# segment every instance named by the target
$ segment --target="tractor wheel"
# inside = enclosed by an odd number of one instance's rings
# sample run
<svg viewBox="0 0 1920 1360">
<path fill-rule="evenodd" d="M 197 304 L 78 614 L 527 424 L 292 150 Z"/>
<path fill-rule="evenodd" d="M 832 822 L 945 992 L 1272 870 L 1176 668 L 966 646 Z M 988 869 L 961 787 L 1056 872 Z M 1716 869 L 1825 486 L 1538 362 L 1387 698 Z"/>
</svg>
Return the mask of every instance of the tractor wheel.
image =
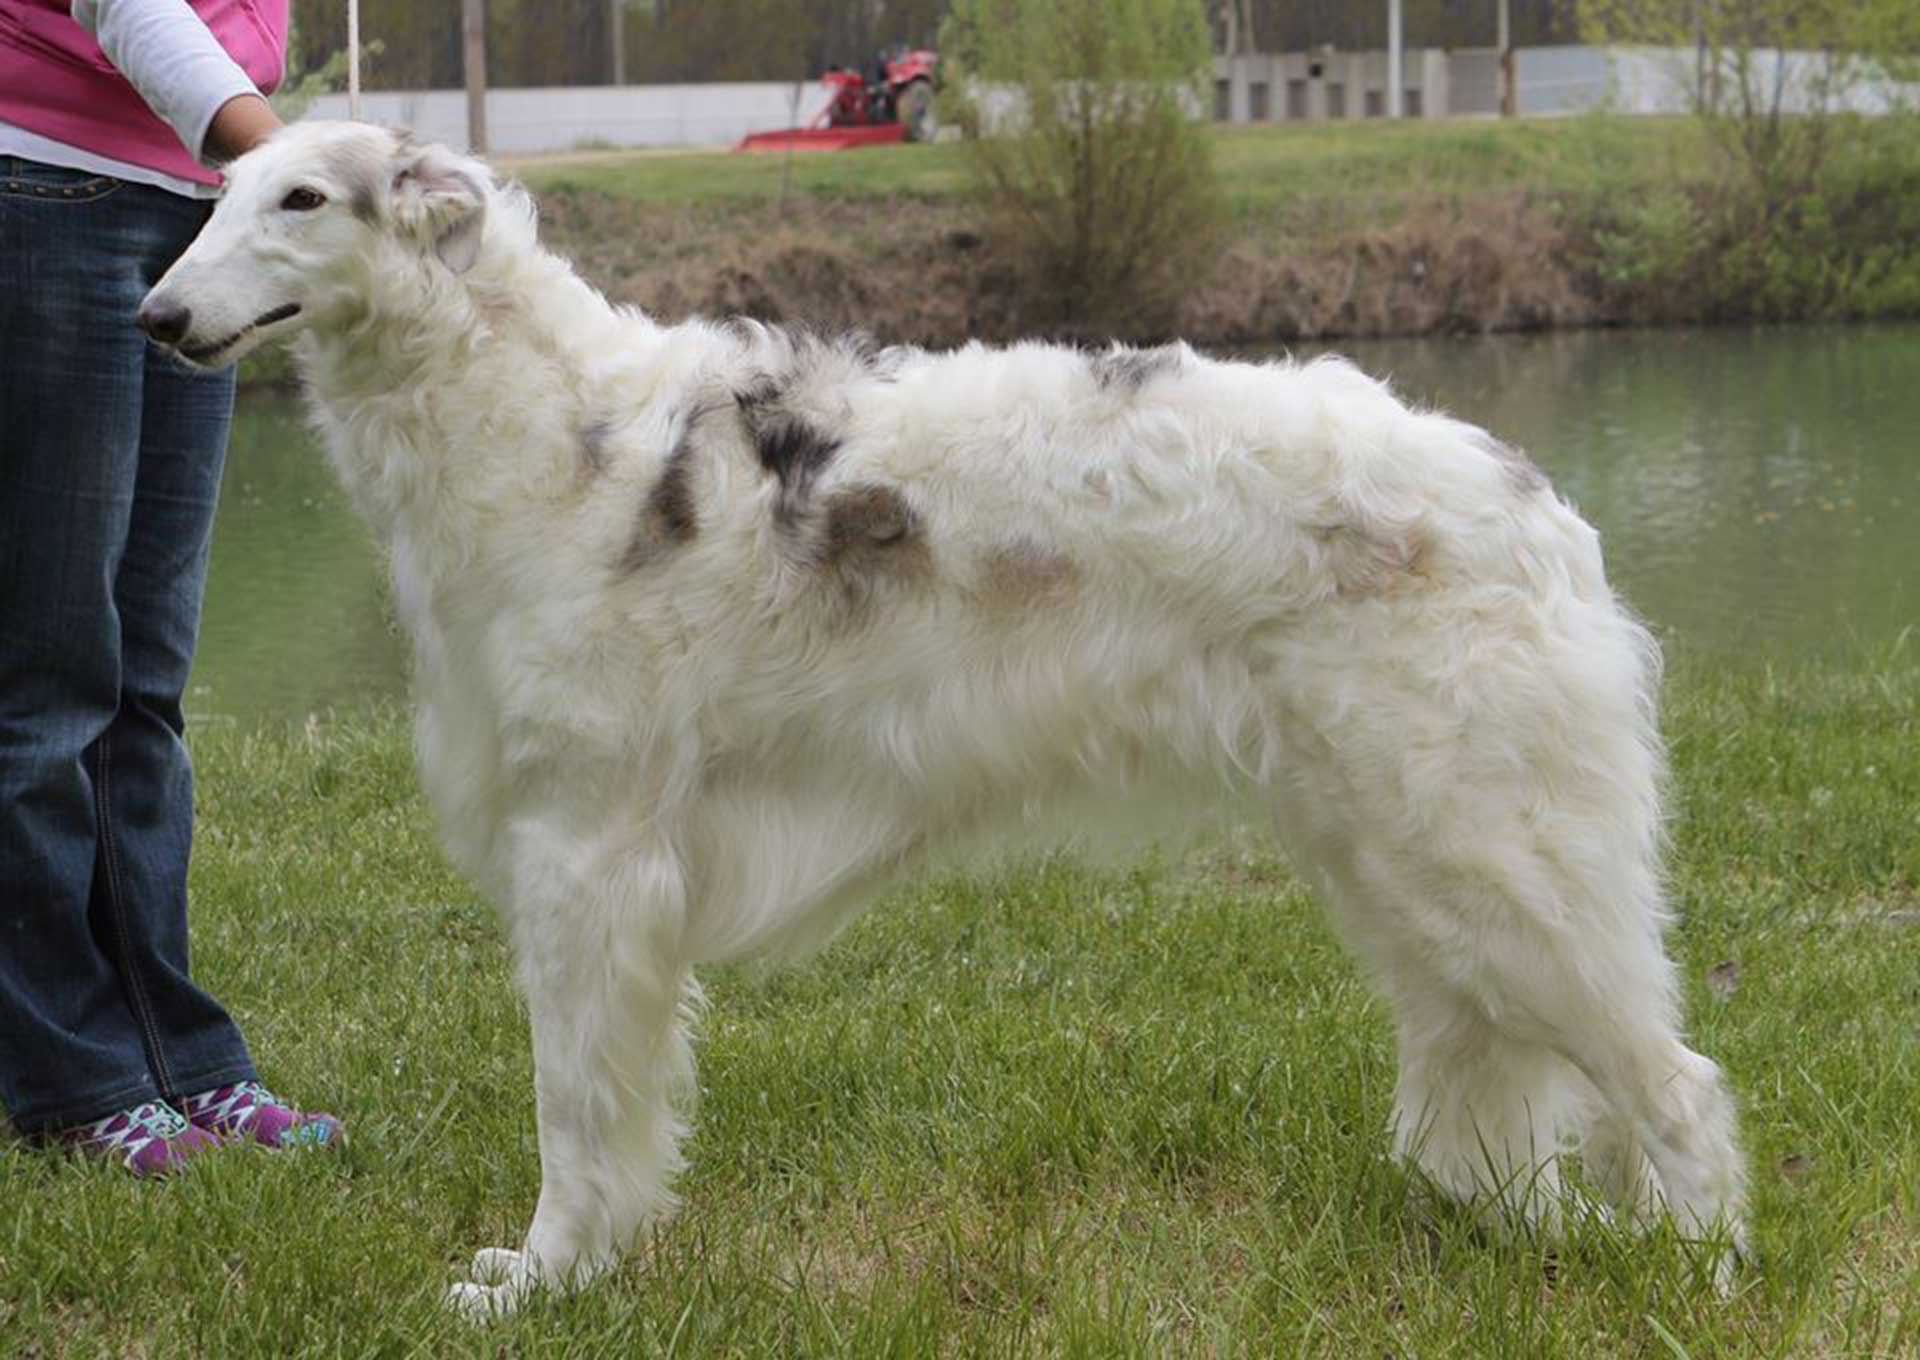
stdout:
<svg viewBox="0 0 1920 1360">
<path fill-rule="evenodd" d="M 932 142 L 937 131 L 937 119 L 934 94 L 930 81 L 923 77 L 911 81 L 900 90 L 896 98 L 897 120 L 906 127 L 906 140 L 910 142 Z"/>
</svg>

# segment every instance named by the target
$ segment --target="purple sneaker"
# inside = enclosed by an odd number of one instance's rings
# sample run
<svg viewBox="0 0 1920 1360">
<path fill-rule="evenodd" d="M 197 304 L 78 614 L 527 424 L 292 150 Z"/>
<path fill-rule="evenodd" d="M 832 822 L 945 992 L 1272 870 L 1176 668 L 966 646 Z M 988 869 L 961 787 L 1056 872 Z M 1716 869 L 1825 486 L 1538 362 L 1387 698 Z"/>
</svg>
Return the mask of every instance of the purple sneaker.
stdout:
<svg viewBox="0 0 1920 1360">
<path fill-rule="evenodd" d="M 188 1158 L 217 1147 L 219 1142 L 165 1102 L 153 1101 L 88 1123 L 67 1128 L 54 1135 L 56 1142 L 86 1156 L 118 1161 L 136 1177 L 162 1177 L 177 1171 Z"/>
<path fill-rule="evenodd" d="M 323 1148 L 345 1143 L 343 1124 L 332 1114 L 302 1112 L 282 1101 L 256 1081 L 248 1081 L 216 1088 L 188 1098 L 183 1105 L 193 1127 L 222 1141 L 252 1141 L 270 1149 Z"/>
</svg>

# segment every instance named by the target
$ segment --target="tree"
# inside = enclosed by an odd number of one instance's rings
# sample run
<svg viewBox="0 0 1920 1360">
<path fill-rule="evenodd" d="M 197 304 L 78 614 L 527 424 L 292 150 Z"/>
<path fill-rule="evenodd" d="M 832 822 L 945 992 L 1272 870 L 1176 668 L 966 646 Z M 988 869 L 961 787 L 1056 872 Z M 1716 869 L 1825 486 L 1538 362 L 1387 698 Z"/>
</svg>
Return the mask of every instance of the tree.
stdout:
<svg viewBox="0 0 1920 1360">
<path fill-rule="evenodd" d="M 1694 52 L 1689 93 L 1696 112 L 1730 166 L 1742 175 L 1761 212 L 1771 215 L 1815 188 L 1849 108 L 1849 96 L 1889 72 L 1888 59 L 1913 29 L 1911 0 L 1580 0 L 1582 36 L 1601 44 L 1633 43 Z"/>
<path fill-rule="evenodd" d="M 1873 298 L 1908 290 L 1914 260 L 1911 223 L 1920 217 L 1920 163 L 1911 129 L 1912 110 L 1898 107 L 1896 80 L 1910 76 L 1920 28 L 1913 0 L 1580 0 L 1583 37 L 1592 42 L 1641 44 L 1691 55 L 1677 63 L 1714 156 L 1708 182 L 1684 184 L 1616 209 L 1617 225 L 1598 234 L 1602 272 L 1646 300 L 1643 310 L 1657 315 L 1661 298 L 1677 290 L 1718 300 L 1711 313 L 1728 318 L 1852 314 Z"/>
<path fill-rule="evenodd" d="M 957 0 L 940 39 L 951 117 L 980 133 L 971 140 L 971 166 L 994 216 L 996 244 L 1016 266 L 1033 322 L 1079 333 L 1148 333 L 1165 328 L 1181 285 L 1205 268 L 1222 216 L 1222 201 L 1199 116 L 1211 89 L 1208 20 L 1202 0 Z"/>
</svg>

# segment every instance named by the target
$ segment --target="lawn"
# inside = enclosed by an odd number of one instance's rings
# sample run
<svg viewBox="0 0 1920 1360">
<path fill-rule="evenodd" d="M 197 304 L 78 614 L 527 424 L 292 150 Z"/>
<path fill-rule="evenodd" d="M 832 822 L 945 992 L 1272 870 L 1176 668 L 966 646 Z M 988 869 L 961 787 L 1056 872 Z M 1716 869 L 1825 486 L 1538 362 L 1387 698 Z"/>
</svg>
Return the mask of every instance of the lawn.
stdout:
<svg viewBox="0 0 1920 1360">
<path fill-rule="evenodd" d="M 1901 1356 L 1920 1350 L 1920 659 L 1912 646 L 1792 671 L 1678 669 L 1665 715 L 1675 760 L 1674 931 L 1699 1046 L 1725 1062 L 1744 1103 L 1759 1261 L 1725 1300 L 1694 1281 L 1684 1244 L 1584 1228 L 1561 1246 L 1490 1239 L 1428 1197 L 1383 1155 L 1393 1071 L 1386 1022 L 1283 864 L 1250 832 L 1100 870 L 1064 854 L 905 885 L 814 962 L 788 970 L 725 969 L 709 975 L 700 1118 L 683 1213 L 604 1285 L 478 1333 L 439 1311 L 439 1293 L 476 1247 L 515 1240 L 538 1187 L 526 1035 L 493 916 L 436 856 L 398 715 L 357 713 L 295 731 L 196 728 L 201 824 L 194 878 L 198 968 L 243 1019 L 271 1083 L 345 1116 L 354 1140 L 342 1156 L 224 1155 L 163 1186 L 16 1148 L 0 1152 L 0 1356 L 1223 1355 L 1578 1357 Z"/>
<path fill-rule="evenodd" d="M 1523 189 L 1546 194 L 1645 185 L 1699 163 L 1705 152 L 1700 130 L 1690 119 L 1589 117 L 1574 119 L 1474 120 L 1396 124 L 1385 122 L 1211 129 L 1214 156 L 1231 204 L 1240 215 L 1255 215 L 1331 198 L 1396 198 Z M 537 192 L 588 191 L 659 204 L 759 204 L 786 194 L 823 199 L 945 198 L 966 192 L 968 150 L 961 144 L 867 148 L 856 152 L 779 155 L 718 152 L 606 152 L 512 162 L 507 168 Z"/>
</svg>

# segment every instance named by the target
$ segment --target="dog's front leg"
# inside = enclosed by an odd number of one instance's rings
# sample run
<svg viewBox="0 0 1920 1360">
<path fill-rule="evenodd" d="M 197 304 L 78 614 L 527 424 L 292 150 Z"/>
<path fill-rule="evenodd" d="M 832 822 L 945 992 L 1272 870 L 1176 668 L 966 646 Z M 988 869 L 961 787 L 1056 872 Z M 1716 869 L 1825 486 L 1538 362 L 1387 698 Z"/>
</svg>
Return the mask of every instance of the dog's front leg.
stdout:
<svg viewBox="0 0 1920 1360">
<path fill-rule="evenodd" d="M 684 1127 L 678 1102 L 691 1095 L 693 1065 L 689 1029 L 697 992 L 675 949 L 684 901 L 677 864 L 668 855 L 626 855 L 596 882 L 582 882 L 574 872 L 530 873 L 521 865 L 515 879 L 560 878 L 574 889 L 564 898 L 518 893 L 512 926 L 521 984 L 528 998 L 532 1030 L 542 1183 L 533 1222 L 521 1249 L 489 1248 L 475 1256 L 470 1280 L 451 1287 L 448 1304 L 476 1320 L 510 1314 L 536 1287 L 576 1288 L 612 1267 L 642 1227 L 669 1211 Z"/>
</svg>

